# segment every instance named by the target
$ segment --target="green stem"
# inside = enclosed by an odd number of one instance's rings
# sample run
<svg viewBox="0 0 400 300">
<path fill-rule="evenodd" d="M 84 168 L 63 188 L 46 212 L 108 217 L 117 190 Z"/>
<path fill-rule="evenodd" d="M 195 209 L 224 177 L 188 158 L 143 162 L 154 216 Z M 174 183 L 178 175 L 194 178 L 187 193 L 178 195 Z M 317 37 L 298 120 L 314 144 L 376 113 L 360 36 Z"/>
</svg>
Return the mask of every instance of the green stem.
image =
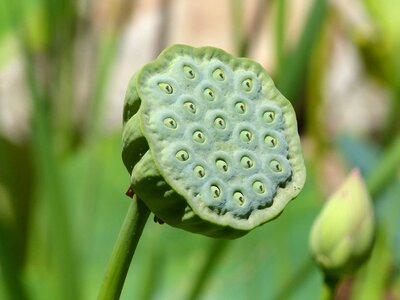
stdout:
<svg viewBox="0 0 400 300">
<path fill-rule="evenodd" d="M 338 281 L 337 279 L 325 278 L 322 289 L 321 300 L 333 300 L 335 295 L 335 291 Z"/>
<path fill-rule="evenodd" d="M 118 299 L 121 293 L 128 270 L 133 256 L 150 212 L 141 200 L 135 196 L 133 198 L 115 245 L 108 266 L 98 297 L 99 300 Z"/>
<path fill-rule="evenodd" d="M 214 240 L 208 251 L 206 259 L 204 264 L 201 270 L 200 270 L 187 299 L 194 300 L 198 298 L 206 284 L 210 276 L 213 272 L 216 267 L 218 262 L 225 251 L 229 241 L 224 240 L 220 240 L 216 239 L 218 240 Z"/>
</svg>

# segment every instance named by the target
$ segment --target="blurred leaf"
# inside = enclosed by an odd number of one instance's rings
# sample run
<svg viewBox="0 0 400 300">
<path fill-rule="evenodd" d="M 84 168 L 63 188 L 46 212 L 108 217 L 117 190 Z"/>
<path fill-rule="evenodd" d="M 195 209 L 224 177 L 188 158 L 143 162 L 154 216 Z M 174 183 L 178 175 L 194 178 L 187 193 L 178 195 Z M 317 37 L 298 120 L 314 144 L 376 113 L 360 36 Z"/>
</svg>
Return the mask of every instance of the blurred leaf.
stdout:
<svg viewBox="0 0 400 300">
<path fill-rule="evenodd" d="M 400 2 L 396 0 L 383 0 L 379 1 L 369 0 L 365 0 L 363 1 L 367 8 L 370 14 L 374 19 L 379 28 L 379 35 L 384 37 L 385 41 L 389 46 L 392 50 L 394 50 L 393 46 L 399 45 L 400 39 L 398 32 L 400 25 L 400 20 L 398 16 L 398 11 L 400 11 Z"/>
<path fill-rule="evenodd" d="M 244 13 L 243 15 L 244 5 L 243 0 L 230 0 L 231 19 L 232 29 L 232 38 L 234 45 L 234 47 L 236 54 L 240 56 L 242 51 L 243 46 L 245 42 L 245 38 Z"/>
<path fill-rule="evenodd" d="M 327 69 L 327 64 L 321 63 L 329 60 L 329 57 L 331 45 L 331 37 L 330 37 L 332 22 L 328 20 L 328 24 L 321 29 L 321 37 L 316 41 L 311 54 L 313 58 L 310 62 L 307 83 L 307 89 L 305 93 L 306 98 L 304 111 L 306 118 L 305 122 L 307 134 L 312 138 L 315 144 L 316 154 L 315 159 L 320 162 L 321 160 L 321 155 L 326 149 L 328 138 L 323 120 L 321 119 L 325 117 L 321 113 L 323 110 L 324 102 L 325 84 Z"/>
<path fill-rule="evenodd" d="M 342 154 L 347 163 L 349 169 L 359 168 L 364 177 L 374 169 L 377 164 L 380 157 L 380 151 L 378 146 L 364 140 L 347 135 L 343 135 L 338 138 L 337 143 Z"/>
<path fill-rule="evenodd" d="M 119 36 L 114 33 L 115 35 L 105 34 L 100 41 L 98 54 L 96 58 L 96 69 L 94 72 L 94 81 L 93 88 L 90 95 L 90 107 L 85 121 L 87 122 L 84 134 L 86 135 L 86 139 L 90 142 L 94 140 L 99 134 L 102 123 L 101 122 L 101 118 L 103 115 L 105 103 L 105 92 L 108 86 L 108 81 L 112 68 L 118 44 L 118 38 Z"/>
<path fill-rule="evenodd" d="M 29 49 L 24 49 L 26 64 L 26 75 L 30 89 L 33 107 L 32 126 L 32 153 L 34 170 L 33 175 L 33 181 L 36 186 L 35 193 L 36 206 L 31 212 L 34 216 L 30 231 L 31 236 L 43 234 L 48 234 L 48 238 L 41 241 L 31 238 L 30 243 L 30 255 L 36 256 L 36 247 L 41 248 L 46 254 L 43 262 L 39 260 L 30 263 L 48 266 L 48 271 L 52 273 L 50 286 L 54 287 L 54 292 L 52 296 L 61 299 L 79 299 L 79 268 L 74 247 L 70 230 L 69 216 L 66 212 L 67 198 L 65 198 L 64 189 L 60 176 L 60 165 L 54 143 L 54 129 L 50 121 L 51 115 L 46 94 L 41 92 Z M 33 281 L 38 278 L 31 273 Z M 44 284 L 44 280 L 38 284 Z M 49 295 L 52 293 L 49 288 Z"/>
<path fill-rule="evenodd" d="M 361 271 L 356 279 L 352 293 L 352 299 L 359 300 L 369 300 L 384 299 L 386 287 L 390 276 L 390 272 L 392 255 L 388 246 L 387 237 L 382 229 L 378 224 L 377 235 L 372 254 L 368 262 Z M 375 275 L 379 274 L 379 276 Z"/>
<path fill-rule="evenodd" d="M 302 88 L 306 76 L 304 76 L 307 71 L 311 56 L 312 50 L 319 35 L 323 24 L 326 13 L 327 0 L 314 0 L 309 12 L 300 38 L 295 47 L 291 52 L 287 54 L 278 72 L 276 80 L 276 84 L 283 94 L 295 104 L 298 99 L 298 95 Z"/>
<path fill-rule="evenodd" d="M 28 299 L 25 288 L 22 282 L 22 277 L 20 272 L 21 267 L 17 255 L 14 255 L 15 251 L 18 249 L 16 241 L 18 237 L 10 228 L 9 224 L 5 224 L 4 220 L 0 219 L 0 277 L 1 281 L 0 288 L 0 296 L 3 290 L 5 295 L 3 299 L 8 298 L 21 300 Z"/>
<path fill-rule="evenodd" d="M 383 135 L 383 140 L 386 144 L 391 141 L 396 134 L 400 129 L 400 123 L 398 116 L 400 113 L 400 37 L 398 33 L 400 29 L 400 20 L 397 13 L 400 9 L 400 2 L 396 0 L 384 0 L 379 2 L 371 0 L 363 0 L 364 3 L 373 22 L 371 24 L 375 30 L 373 35 L 362 36 L 357 41 L 361 50 L 368 72 L 384 84 L 390 89 L 390 100 L 387 118 Z"/>
<path fill-rule="evenodd" d="M 67 207 L 75 239 L 75 243 L 78 247 L 80 269 L 82 273 L 82 279 L 85 283 L 83 287 L 83 299 L 96 299 L 112 249 L 130 202 L 124 193 L 129 186 L 129 177 L 123 166 L 120 157 L 120 133 L 111 137 L 101 138 L 88 145 L 66 160 L 62 167 L 63 181 L 65 186 L 72 187 L 65 190 L 67 199 L 69 199 Z"/>
<path fill-rule="evenodd" d="M 194 300 L 199 298 L 204 290 L 204 286 L 207 286 L 209 278 L 213 275 L 213 271 L 217 268 L 222 259 L 221 258 L 227 251 L 227 247 L 230 241 L 222 240 L 213 240 L 210 246 L 204 263 L 198 271 L 194 278 L 193 282 L 193 286 L 187 298 L 187 299 Z"/>
<path fill-rule="evenodd" d="M 0 270 L 4 284 L 4 288 L 9 294 L 11 298 L 20 299 L 26 299 L 27 295 L 22 280 L 22 273 L 26 259 L 26 248 L 29 230 L 28 230 L 31 218 L 30 213 L 32 206 L 32 192 L 33 188 L 31 180 L 32 172 L 32 166 L 30 148 L 26 145 L 17 145 L 0 136 L 0 241 Z"/>
<path fill-rule="evenodd" d="M 14 220 L 11 228 L 17 246 L 12 252 L 18 263 L 16 272 L 23 268 L 25 261 L 25 257 L 28 229 L 31 220 L 30 211 L 32 207 L 33 195 L 33 185 L 32 178 L 33 174 L 32 155 L 31 150 L 29 145 L 18 145 L 0 136 L 0 182 L 9 194 L 11 200 L 10 202 Z M 24 172 L 21 174 L 21 169 Z"/>
<path fill-rule="evenodd" d="M 0 45 L 2 45 L 2 42 L 4 38 L 12 28 L 11 25 L 12 24 L 10 10 L 10 4 L 6 1 L 0 1 Z"/>
<path fill-rule="evenodd" d="M 287 16 L 286 11 L 286 0 L 280 0 L 278 1 L 274 1 L 274 2 L 276 6 L 275 37 L 276 55 L 275 54 L 277 67 L 278 71 L 281 68 L 282 62 L 284 58 L 284 44 L 286 25 Z"/>
<path fill-rule="evenodd" d="M 399 199 L 400 191 L 400 179 L 397 179 L 395 183 L 390 186 L 381 198 L 378 205 L 377 210 L 377 217 L 382 225 L 383 228 L 387 235 L 389 245 L 394 256 L 395 263 L 398 270 L 400 271 L 400 231 L 398 230 L 400 227 L 400 203 Z"/>
<path fill-rule="evenodd" d="M 245 16 L 244 12 L 247 7 L 244 0 L 230 0 L 231 19 L 232 31 L 232 37 L 235 49 L 236 56 L 243 57 L 248 56 L 251 49 L 254 45 L 256 40 L 261 32 L 263 26 L 264 20 L 269 10 L 268 8 L 269 1 L 265 0 L 258 0 L 255 9 L 248 27 L 246 27 Z"/>
</svg>

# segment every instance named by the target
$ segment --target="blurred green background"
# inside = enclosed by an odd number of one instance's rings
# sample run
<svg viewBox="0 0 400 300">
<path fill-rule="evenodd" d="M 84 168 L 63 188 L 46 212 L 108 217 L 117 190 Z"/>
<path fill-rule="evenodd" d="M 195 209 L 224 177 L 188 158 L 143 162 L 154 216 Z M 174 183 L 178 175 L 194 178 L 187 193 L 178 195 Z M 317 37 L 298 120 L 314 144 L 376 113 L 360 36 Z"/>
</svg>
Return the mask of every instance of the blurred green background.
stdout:
<svg viewBox="0 0 400 300">
<path fill-rule="evenodd" d="M 0 0 L 0 299 L 96 299 L 112 248 L 129 205 L 129 199 L 124 195 L 130 180 L 120 158 L 122 104 L 127 83 L 135 71 L 158 55 L 163 48 L 174 43 L 217 46 L 236 55 L 249 57 L 263 64 L 285 96 L 292 101 L 297 113 L 308 173 L 306 186 L 298 198 L 290 204 L 278 219 L 259 228 L 240 239 L 224 243 L 148 221 L 131 266 L 121 299 L 244 299 L 319 299 L 322 276 L 310 259 L 308 237 L 311 225 L 324 201 L 337 187 L 351 168 L 358 167 L 367 179 L 373 197 L 378 223 L 377 239 L 370 260 L 357 274 L 343 282 L 338 289 L 336 299 L 400 299 L 400 17 L 400 0 L 246 0 L 195 1 L 173 0 Z"/>
</svg>

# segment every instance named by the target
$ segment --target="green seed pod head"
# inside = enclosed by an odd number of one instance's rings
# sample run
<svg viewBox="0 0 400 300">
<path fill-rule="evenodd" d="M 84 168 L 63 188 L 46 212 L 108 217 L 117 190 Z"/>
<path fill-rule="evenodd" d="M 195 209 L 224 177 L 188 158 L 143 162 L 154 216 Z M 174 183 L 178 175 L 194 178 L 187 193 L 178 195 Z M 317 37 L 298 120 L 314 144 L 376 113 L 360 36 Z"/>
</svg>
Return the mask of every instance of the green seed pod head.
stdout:
<svg viewBox="0 0 400 300">
<path fill-rule="evenodd" d="M 144 67 L 132 79 L 127 92 L 124 109 L 123 160 L 131 176 L 132 186 L 135 192 L 157 216 L 172 226 L 214 237 L 235 238 L 278 216 L 290 200 L 297 196 L 305 182 L 305 170 L 294 110 L 289 101 L 281 95 L 264 69 L 257 63 L 248 59 L 234 57 L 220 49 L 209 47 L 197 48 L 181 45 L 175 45 L 163 51 L 157 59 Z"/>
<path fill-rule="evenodd" d="M 330 197 L 313 225 L 310 238 L 310 245 L 312 253 L 316 261 L 324 271 L 327 276 L 339 278 L 352 272 L 359 267 L 369 254 L 372 245 L 374 234 L 374 219 L 373 210 L 367 190 L 358 170 L 354 170 L 347 179 L 331 197 Z"/>
</svg>

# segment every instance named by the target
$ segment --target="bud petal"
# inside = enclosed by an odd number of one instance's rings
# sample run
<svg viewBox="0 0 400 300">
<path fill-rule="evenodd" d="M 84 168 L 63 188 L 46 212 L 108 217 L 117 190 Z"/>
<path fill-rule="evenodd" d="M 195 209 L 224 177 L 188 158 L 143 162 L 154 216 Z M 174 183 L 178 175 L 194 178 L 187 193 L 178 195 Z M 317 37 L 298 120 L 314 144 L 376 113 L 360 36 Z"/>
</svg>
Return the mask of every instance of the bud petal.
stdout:
<svg viewBox="0 0 400 300">
<path fill-rule="evenodd" d="M 310 246 L 314 258 L 327 275 L 339 277 L 352 272 L 362 264 L 369 254 L 373 241 L 375 224 L 373 210 L 367 189 L 358 169 L 354 169 L 346 180 L 330 198 L 325 205 L 313 225 L 310 238 Z"/>
</svg>

